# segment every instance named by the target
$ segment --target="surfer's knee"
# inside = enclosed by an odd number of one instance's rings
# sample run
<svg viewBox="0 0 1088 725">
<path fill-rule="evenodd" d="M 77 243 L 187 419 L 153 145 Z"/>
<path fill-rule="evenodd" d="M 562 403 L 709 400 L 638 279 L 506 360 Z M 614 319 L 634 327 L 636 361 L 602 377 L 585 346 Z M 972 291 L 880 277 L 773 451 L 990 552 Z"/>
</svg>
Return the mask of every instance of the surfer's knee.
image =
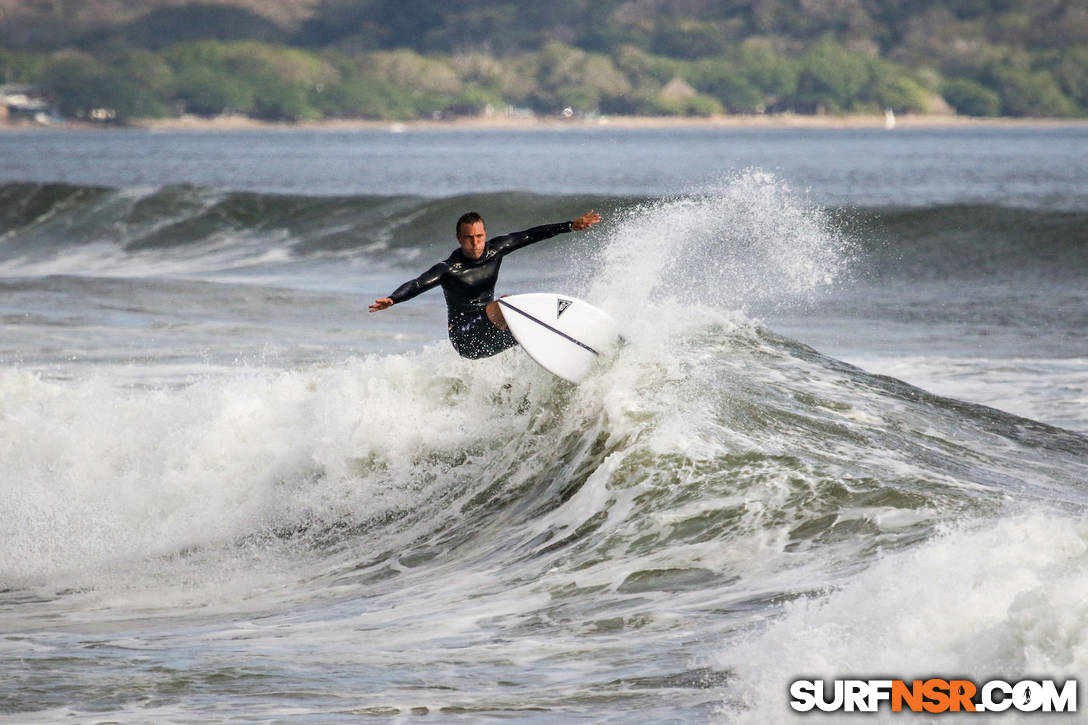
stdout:
<svg viewBox="0 0 1088 725">
<path fill-rule="evenodd" d="M 501 330 L 507 329 L 507 325 L 500 306 L 497 301 L 492 301 L 487 304 L 485 310 L 489 321 L 497 328 Z"/>
</svg>

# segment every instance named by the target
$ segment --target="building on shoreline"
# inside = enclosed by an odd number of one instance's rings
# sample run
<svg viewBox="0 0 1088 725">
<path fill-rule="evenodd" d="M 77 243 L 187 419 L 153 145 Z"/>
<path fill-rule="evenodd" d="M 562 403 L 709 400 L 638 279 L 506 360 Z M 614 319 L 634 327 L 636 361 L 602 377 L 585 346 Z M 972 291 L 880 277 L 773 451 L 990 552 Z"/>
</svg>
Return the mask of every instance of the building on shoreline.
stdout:
<svg viewBox="0 0 1088 725">
<path fill-rule="evenodd" d="M 24 84 L 2 84 L 0 88 L 0 123 L 23 123 L 28 122 L 49 125 L 55 121 L 56 116 L 53 102 L 40 87 Z"/>
</svg>

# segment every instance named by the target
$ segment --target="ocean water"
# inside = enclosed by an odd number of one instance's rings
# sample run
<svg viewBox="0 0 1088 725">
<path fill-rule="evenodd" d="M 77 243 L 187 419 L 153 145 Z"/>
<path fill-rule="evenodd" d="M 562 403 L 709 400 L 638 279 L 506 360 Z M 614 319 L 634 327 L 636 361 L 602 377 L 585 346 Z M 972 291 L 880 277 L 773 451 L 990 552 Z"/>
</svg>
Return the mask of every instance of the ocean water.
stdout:
<svg viewBox="0 0 1088 725">
<path fill-rule="evenodd" d="M 1077 679 L 1088 667 L 1088 126 L 914 130 L 643 130 L 160 133 L 14 132 L 0 135 L 0 536 L 0 722 L 402 722 L 777 723 L 806 718 L 788 707 L 788 683 L 799 678 Z M 573 217 L 593 207 L 605 218 L 595 229 L 542 242 L 505 260 L 498 291 L 566 290 L 611 311 L 623 324 L 626 345 L 577 388 L 547 374 L 517 348 L 485 361 L 461 361 L 445 340 L 444 304 L 438 291 L 373 315 L 365 307 L 450 252 L 457 215 L 479 210 L 491 235 Z M 887 709 L 869 722 L 919 721 Z"/>
</svg>

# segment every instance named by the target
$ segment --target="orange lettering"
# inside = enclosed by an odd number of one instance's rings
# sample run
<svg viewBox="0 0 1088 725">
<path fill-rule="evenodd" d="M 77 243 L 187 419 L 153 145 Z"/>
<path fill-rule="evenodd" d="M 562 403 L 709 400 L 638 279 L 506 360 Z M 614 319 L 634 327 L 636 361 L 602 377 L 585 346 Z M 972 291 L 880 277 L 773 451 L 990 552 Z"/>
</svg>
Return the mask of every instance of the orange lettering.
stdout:
<svg viewBox="0 0 1088 725">
<path fill-rule="evenodd" d="M 950 698 L 948 694 L 949 688 L 949 683 L 945 680 L 936 678 L 928 680 L 923 683 L 923 694 L 929 701 L 923 704 L 925 711 L 932 713 L 942 713 L 948 711 Z"/>
<path fill-rule="evenodd" d="M 950 688 L 950 707 L 952 711 L 959 712 L 962 706 L 963 711 L 974 712 L 976 709 L 972 699 L 975 694 L 977 689 L 973 682 L 966 680 L 953 680 L 949 682 Z"/>
<path fill-rule="evenodd" d="M 891 699 L 891 707 L 894 712 L 901 712 L 905 701 L 909 709 L 914 712 L 918 712 L 922 710 L 923 704 L 922 691 L 921 687 L 922 681 L 918 680 L 914 680 L 911 687 L 908 687 L 904 681 L 900 680 L 893 681 Z"/>
</svg>

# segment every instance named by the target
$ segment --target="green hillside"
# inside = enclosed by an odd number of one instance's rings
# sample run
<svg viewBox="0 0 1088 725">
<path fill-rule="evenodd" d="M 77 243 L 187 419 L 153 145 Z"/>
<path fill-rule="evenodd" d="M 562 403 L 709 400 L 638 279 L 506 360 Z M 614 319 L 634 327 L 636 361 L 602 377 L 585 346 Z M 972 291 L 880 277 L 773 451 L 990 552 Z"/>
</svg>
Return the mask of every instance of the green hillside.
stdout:
<svg viewBox="0 0 1088 725">
<path fill-rule="evenodd" d="M 423 0 L 240 0 L 198 3 L 119 0 L 0 0 L 0 66 L 6 82 L 37 84 L 68 117 L 102 116 L 118 121 L 140 117 L 234 113 L 285 121 L 325 118 L 405 119 L 473 115 L 489 110 L 553 115 L 567 108 L 578 114 L 711 115 L 721 113 L 844 113 L 949 111 L 978 116 L 1079 117 L 1088 112 L 1088 5 L 1082 0 L 916 0 L 555 0 L 549 3 L 479 0 L 442 3 Z"/>
</svg>

